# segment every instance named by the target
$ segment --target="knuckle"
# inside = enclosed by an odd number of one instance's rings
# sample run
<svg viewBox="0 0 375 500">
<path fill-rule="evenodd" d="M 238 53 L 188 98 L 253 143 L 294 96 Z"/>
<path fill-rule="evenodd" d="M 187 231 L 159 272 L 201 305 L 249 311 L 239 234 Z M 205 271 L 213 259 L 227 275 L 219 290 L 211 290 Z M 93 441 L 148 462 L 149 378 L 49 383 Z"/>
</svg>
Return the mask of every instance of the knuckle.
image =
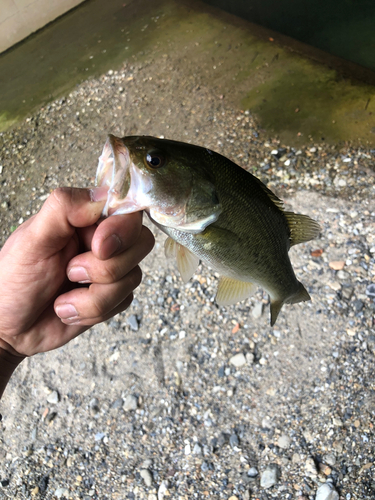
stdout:
<svg viewBox="0 0 375 500">
<path fill-rule="evenodd" d="M 137 266 L 129 273 L 128 277 L 130 281 L 131 289 L 133 290 L 139 286 L 142 280 L 142 272 L 139 266 Z"/>
<path fill-rule="evenodd" d="M 92 308 L 90 316 L 93 318 L 95 318 L 103 316 L 107 313 L 110 308 L 109 306 L 109 302 L 105 295 L 96 295 L 92 302 Z"/>
<path fill-rule="evenodd" d="M 72 188 L 64 187 L 60 187 L 53 190 L 49 199 L 52 203 L 56 201 L 58 205 L 63 206 L 64 206 L 70 202 L 72 198 Z"/>
</svg>

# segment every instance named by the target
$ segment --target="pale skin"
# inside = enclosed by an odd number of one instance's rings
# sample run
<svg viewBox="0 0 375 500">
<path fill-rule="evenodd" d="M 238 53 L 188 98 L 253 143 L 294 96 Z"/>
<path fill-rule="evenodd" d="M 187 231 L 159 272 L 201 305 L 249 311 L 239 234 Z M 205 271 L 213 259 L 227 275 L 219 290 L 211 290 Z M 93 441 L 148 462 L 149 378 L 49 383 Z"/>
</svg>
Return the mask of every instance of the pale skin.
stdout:
<svg viewBox="0 0 375 500">
<path fill-rule="evenodd" d="M 38 214 L 21 225 L 9 238 L 0 252 L 0 398 L 15 368 L 27 357 L 63 346 L 92 326 L 108 319 L 129 307 L 133 298 L 133 290 L 140 284 L 142 275 L 138 264 L 151 250 L 154 244 L 153 234 L 142 223 L 142 213 L 113 216 L 100 222 L 101 213 L 107 194 L 104 188 L 92 189 L 60 188 L 51 193 Z"/>
</svg>

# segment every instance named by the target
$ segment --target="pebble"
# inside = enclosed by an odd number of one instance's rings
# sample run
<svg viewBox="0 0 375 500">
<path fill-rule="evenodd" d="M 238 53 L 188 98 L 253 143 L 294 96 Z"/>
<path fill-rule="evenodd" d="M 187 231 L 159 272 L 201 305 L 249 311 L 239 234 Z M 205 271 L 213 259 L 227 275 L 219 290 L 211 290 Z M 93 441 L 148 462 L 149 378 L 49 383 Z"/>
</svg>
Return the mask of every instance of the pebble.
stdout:
<svg viewBox="0 0 375 500">
<path fill-rule="evenodd" d="M 90 410 L 93 415 L 95 415 L 99 413 L 100 412 L 99 403 L 98 399 L 96 398 L 92 398 L 89 403 Z"/>
<path fill-rule="evenodd" d="M 140 474 L 146 485 L 146 486 L 150 487 L 152 485 L 153 481 L 153 477 L 151 473 L 148 469 L 141 469 Z"/>
<path fill-rule="evenodd" d="M 238 353 L 230 358 L 229 363 L 238 368 L 246 364 L 246 359 L 244 354 L 242 353 Z"/>
<path fill-rule="evenodd" d="M 367 286 L 366 291 L 366 295 L 371 298 L 375 300 L 375 284 L 371 284 Z"/>
<path fill-rule="evenodd" d="M 136 396 L 130 394 L 126 396 L 123 406 L 123 409 L 126 411 L 132 411 L 137 409 L 138 405 L 138 400 Z"/>
<path fill-rule="evenodd" d="M 324 454 L 323 459 L 324 463 L 329 464 L 327 465 L 334 466 L 336 463 L 336 457 L 333 453 L 329 453 L 325 455 Z"/>
<path fill-rule="evenodd" d="M 56 404 L 58 403 L 60 398 L 59 397 L 59 393 L 55 390 L 54 390 L 48 395 L 47 399 L 47 402 L 51 404 Z"/>
<path fill-rule="evenodd" d="M 316 495 L 315 500 L 339 500 L 339 495 L 331 483 L 327 482 L 320 486 L 317 491 Z"/>
<path fill-rule="evenodd" d="M 260 301 L 256 303 L 251 312 L 252 315 L 254 319 L 258 319 L 262 316 L 263 312 L 264 306 L 263 302 Z"/>
<path fill-rule="evenodd" d="M 329 262 L 329 267 L 334 270 L 336 271 L 341 270 L 345 267 L 345 261 L 333 261 Z"/>
<path fill-rule="evenodd" d="M 278 442 L 277 443 L 280 448 L 285 449 L 289 448 L 291 441 L 290 437 L 285 434 L 283 434 L 278 438 Z"/>
<path fill-rule="evenodd" d="M 229 443 L 232 448 L 235 448 L 239 447 L 239 439 L 236 433 L 234 433 L 230 436 Z"/>
<path fill-rule="evenodd" d="M 273 463 L 272 463 L 267 466 L 267 468 L 262 472 L 260 483 L 263 488 L 267 489 L 275 485 L 278 481 L 280 477 L 280 470 L 277 464 Z"/>
<path fill-rule="evenodd" d="M 131 316 L 127 317 L 127 323 L 133 331 L 138 331 L 139 327 L 139 323 L 136 315 L 129 315 Z"/>
<path fill-rule="evenodd" d="M 124 400 L 121 398 L 116 399 L 112 404 L 111 407 L 113 409 L 121 408 L 123 406 Z"/>
<path fill-rule="evenodd" d="M 201 447 L 197 442 L 194 446 L 193 450 L 193 454 L 197 455 L 201 455 L 202 453 L 202 449 Z"/>
<path fill-rule="evenodd" d="M 255 467 L 251 467 L 247 472 L 247 475 L 252 478 L 254 478 L 258 475 L 258 471 Z"/>
<path fill-rule="evenodd" d="M 316 476 L 318 472 L 316 466 L 314 459 L 310 457 L 306 460 L 305 465 L 305 470 L 307 474 L 314 476 Z"/>
<path fill-rule="evenodd" d="M 167 481 L 162 481 L 158 489 L 157 498 L 159 500 L 163 500 L 164 498 L 165 497 L 169 497 L 170 495 L 168 489 L 168 487 L 169 485 Z"/>
<path fill-rule="evenodd" d="M 69 496 L 70 494 L 68 489 L 64 488 L 59 488 L 55 490 L 55 495 L 57 498 L 61 498 L 64 497 L 69 498 Z"/>
</svg>

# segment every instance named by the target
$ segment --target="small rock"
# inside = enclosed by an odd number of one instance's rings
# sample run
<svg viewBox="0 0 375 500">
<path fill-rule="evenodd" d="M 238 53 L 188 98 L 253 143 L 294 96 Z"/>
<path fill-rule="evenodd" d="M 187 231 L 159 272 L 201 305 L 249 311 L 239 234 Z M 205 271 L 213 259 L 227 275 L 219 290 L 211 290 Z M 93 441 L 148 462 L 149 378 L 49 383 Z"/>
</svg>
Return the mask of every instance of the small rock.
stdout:
<svg viewBox="0 0 375 500">
<path fill-rule="evenodd" d="M 339 495 L 335 489 L 334 488 L 332 484 L 327 482 L 320 486 L 317 491 L 316 495 L 315 500 L 339 500 Z"/>
<path fill-rule="evenodd" d="M 66 497 L 67 499 L 69 496 L 69 490 L 65 488 L 58 488 L 55 492 L 55 496 L 58 498 Z"/>
<path fill-rule="evenodd" d="M 229 443 L 232 448 L 239 447 L 239 439 L 236 433 L 234 433 L 230 436 Z"/>
<path fill-rule="evenodd" d="M 297 464 L 301 461 L 301 458 L 299 453 L 294 453 L 292 456 L 292 463 Z"/>
<path fill-rule="evenodd" d="M 246 355 L 246 362 L 249 364 L 253 364 L 255 359 L 255 357 L 253 353 L 251 352 L 247 352 Z"/>
<path fill-rule="evenodd" d="M 325 455 L 324 454 L 323 459 L 324 463 L 329 464 L 327 465 L 334 466 L 336 463 L 336 458 L 334 454 L 333 453 L 329 453 Z"/>
<path fill-rule="evenodd" d="M 55 390 L 49 394 L 47 398 L 47 402 L 51 404 L 56 404 L 58 403 L 60 399 L 59 397 L 59 393 Z"/>
<path fill-rule="evenodd" d="M 105 433 L 101 432 L 97 432 L 99 433 L 96 433 L 94 437 L 95 441 L 100 441 L 105 437 Z"/>
<path fill-rule="evenodd" d="M 126 411 L 132 411 L 137 409 L 138 405 L 138 400 L 136 396 L 132 395 L 127 395 L 125 401 L 123 405 L 123 409 Z"/>
<path fill-rule="evenodd" d="M 348 279 L 350 275 L 349 274 L 347 271 L 339 270 L 337 273 L 337 277 L 338 279 L 343 281 Z"/>
<path fill-rule="evenodd" d="M 282 434 L 279 438 L 277 443 L 280 448 L 285 449 L 289 448 L 291 441 L 291 439 L 286 434 Z"/>
<path fill-rule="evenodd" d="M 312 442 L 314 438 L 313 437 L 313 436 L 309 430 L 304 430 L 302 433 L 304 437 L 307 442 Z"/>
<path fill-rule="evenodd" d="M 197 442 L 194 446 L 193 450 L 193 454 L 197 455 L 201 455 L 202 453 L 202 449 L 201 447 Z"/>
<path fill-rule="evenodd" d="M 243 353 L 238 353 L 230 358 L 229 362 L 234 366 L 236 367 L 240 367 L 246 364 L 246 359 Z"/>
<path fill-rule="evenodd" d="M 201 466 L 201 470 L 202 472 L 206 472 L 209 471 L 209 466 L 208 462 L 204 461 Z"/>
<path fill-rule="evenodd" d="M 247 475 L 252 478 L 254 478 L 258 475 L 258 471 L 255 467 L 251 467 L 247 472 Z"/>
<path fill-rule="evenodd" d="M 252 315 L 254 319 L 258 319 L 262 316 L 263 312 L 264 306 L 263 302 L 257 302 L 251 312 Z"/>
<path fill-rule="evenodd" d="M 152 466 L 152 462 L 153 463 L 151 459 L 147 459 L 143 461 L 140 467 L 142 469 L 148 469 Z"/>
<path fill-rule="evenodd" d="M 99 403 L 98 399 L 96 398 L 92 398 L 90 402 L 89 401 L 89 405 L 91 413 L 95 415 L 99 413 L 100 412 Z"/>
<path fill-rule="evenodd" d="M 118 399 L 114 401 L 114 402 L 111 406 L 112 410 L 113 409 L 121 408 L 122 407 L 124 402 L 122 398 L 118 398 Z"/>
<path fill-rule="evenodd" d="M 136 315 L 131 315 L 126 319 L 127 323 L 133 331 L 138 331 L 139 327 L 139 325 L 138 320 Z"/>
<path fill-rule="evenodd" d="M 159 487 L 158 492 L 158 497 L 157 495 L 158 500 L 163 500 L 165 496 L 168 496 L 169 498 L 168 486 L 168 482 L 166 481 L 162 481 Z"/>
<path fill-rule="evenodd" d="M 140 474 L 146 485 L 146 486 L 150 487 L 152 485 L 153 481 L 153 477 L 151 473 L 148 469 L 141 469 Z"/>
<path fill-rule="evenodd" d="M 367 286 L 366 291 L 366 295 L 371 298 L 374 299 L 375 299 L 375 284 L 371 284 Z"/>
<path fill-rule="evenodd" d="M 305 469 L 307 474 L 314 476 L 316 476 L 318 472 L 314 461 L 311 457 L 307 459 L 305 463 Z"/>
<path fill-rule="evenodd" d="M 333 417 L 332 419 L 333 425 L 337 426 L 338 427 L 342 427 L 343 425 L 343 423 L 341 419 L 337 417 Z"/>
<path fill-rule="evenodd" d="M 334 270 L 337 271 L 342 270 L 345 266 L 345 261 L 333 261 L 329 262 L 329 267 Z"/>
<path fill-rule="evenodd" d="M 350 299 L 353 293 L 354 289 L 353 287 L 347 286 L 342 289 L 342 297 L 347 300 L 351 300 Z"/>
<path fill-rule="evenodd" d="M 262 488 L 268 489 L 277 483 L 280 477 L 280 470 L 277 464 L 273 463 L 272 463 L 267 466 L 267 468 L 262 472 L 260 483 Z"/>
</svg>

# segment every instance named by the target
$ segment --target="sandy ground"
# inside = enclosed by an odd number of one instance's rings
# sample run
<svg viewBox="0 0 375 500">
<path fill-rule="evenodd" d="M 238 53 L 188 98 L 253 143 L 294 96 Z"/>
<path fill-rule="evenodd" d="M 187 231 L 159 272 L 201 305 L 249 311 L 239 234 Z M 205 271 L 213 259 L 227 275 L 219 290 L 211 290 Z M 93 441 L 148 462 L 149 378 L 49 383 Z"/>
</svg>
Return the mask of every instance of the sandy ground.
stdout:
<svg viewBox="0 0 375 500">
<path fill-rule="evenodd" d="M 262 179 L 296 212 L 307 213 L 323 226 L 321 239 L 293 248 L 291 255 L 296 273 L 312 295 L 313 302 L 284 307 L 274 328 L 269 327 L 268 297 L 259 289 L 254 297 L 229 308 L 218 308 L 213 301 L 219 277 L 203 266 L 186 286 L 180 279 L 173 262 L 167 262 L 163 254 L 163 236 L 154 228 L 157 244 L 143 264 L 144 279 L 128 312 L 94 328 L 62 349 L 26 360 L 15 373 L 1 403 L 0 498 L 133 499 L 233 499 L 366 500 L 375 498 L 374 463 L 375 367 L 374 294 L 375 273 L 374 150 L 365 145 L 309 143 L 298 149 L 259 128 L 250 111 L 237 108 L 201 77 L 191 59 L 162 54 L 157 58 L 147 57 L 84 83 L 67 96 L 40 110 L 13 129 L 0 134 L 1 169 L 0 178 L 1 206 L 0 234 L 2 242 L 18 224 L 37 211 L 52 188 L 62 185 L 92 186 L 97 160 L 108 132 L 118 135 L 149 134 L 197 143 L 223 153 Z"/>
</svg>

